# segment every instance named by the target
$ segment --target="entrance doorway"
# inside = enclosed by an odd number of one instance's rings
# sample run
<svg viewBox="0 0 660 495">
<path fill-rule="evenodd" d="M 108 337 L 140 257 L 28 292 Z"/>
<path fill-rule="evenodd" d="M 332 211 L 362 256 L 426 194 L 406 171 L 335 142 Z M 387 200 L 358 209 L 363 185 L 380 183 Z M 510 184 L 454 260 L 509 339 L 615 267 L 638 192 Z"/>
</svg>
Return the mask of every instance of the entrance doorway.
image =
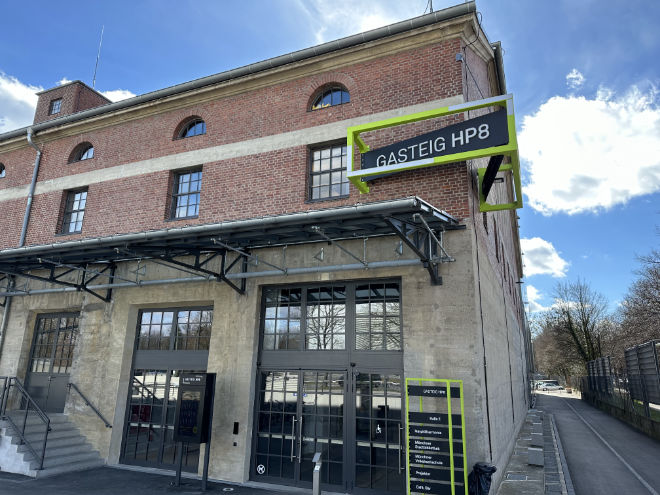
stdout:
<svg viewBox="0 0 660 495">
<path fill-rule="evenodd" d="M 402 367 L 400 299 L 399 282 L 374 282 L 264 289 L 260 357 L 251 468 L 251 480 L 305 487 L 311 486 L 314 454 L 320 451 L 322 461 L 321 482 L 325 490 L 370 494 L 405 493 L 405 440 L 402 409 Z"/>
<path fill-rule="evenodd" d="M 79 313 L 39 314 L 36 324 L 30 358 L 30 365 L 27 380 L 27 391 L 37 404 L 47 413 L 62 413 L 65 405 L 67 392 L 74 351 L 78 336 Z"/>
<path fill-rule="evenodd" d="M 206 372 L 213 312 L 210 307 L 177 308 L 144 310 L 139 312 L 130 388 L 128 397 L 120 463 L 168 469 L 175 469 L 176 445 L 174 438 L 174 419 L 180 374 L 190 372 Z M 199 444 L 183 443 L 183 471 L 197 472 L 199 461 Z"/>
</svg>

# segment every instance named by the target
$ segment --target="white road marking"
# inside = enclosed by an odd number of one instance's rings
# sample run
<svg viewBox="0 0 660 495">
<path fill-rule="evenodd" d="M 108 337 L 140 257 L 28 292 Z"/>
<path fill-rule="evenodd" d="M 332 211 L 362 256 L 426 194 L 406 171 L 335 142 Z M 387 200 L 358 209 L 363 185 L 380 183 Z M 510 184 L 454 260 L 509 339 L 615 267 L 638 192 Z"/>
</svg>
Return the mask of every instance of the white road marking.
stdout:
<svg viewBox="0 0 660 495">
<path fill-rule="evenodd" d="M 652 488 L 639 474 L 635 469 L 624 460 L 622 456 L 617 453 L 613 447 L 585 420 L 569 402 L 568 400 L 564 399 L 564 400 L 568 406 L 578 417 L 605 445 L 624 465 L 642 484 L 652 495 L 660 495 L 657 491 Z"/>
</svg>

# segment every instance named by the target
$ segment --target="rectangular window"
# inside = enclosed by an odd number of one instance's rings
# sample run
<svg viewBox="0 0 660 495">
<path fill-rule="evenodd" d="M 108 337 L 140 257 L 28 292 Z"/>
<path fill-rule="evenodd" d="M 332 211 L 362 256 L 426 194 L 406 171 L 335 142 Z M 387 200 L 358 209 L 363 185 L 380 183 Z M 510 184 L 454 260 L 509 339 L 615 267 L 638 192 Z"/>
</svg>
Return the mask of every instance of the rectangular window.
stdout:
<svg viewBox="0 0 660 495">
<path fill-rule="evenodd" d="M 65 234 L 80 233 L 82 230 L 83 219 L 86 205 L 87 193 L 87 189 L 84 190 L 72 191 L 67 192 L 62 225 L 61 233 Z"/>
<path fill-rule="evenodd" d="M 310 200 L 320 200 L 348 196 L 349 192 L 349 182 L 346 175 L 347 165 L 347 147 L 344 143 L 313 150 L 312 149 L 310 157 Z"/>
<path fill-rule="evenodd" d="M 142 311 L 137 336 L 137 348 L 141 350 L 208 350 L 209 346 L 213 313 L 211 309 L 181 309 L 175 310 Z"/>
<path fill-rule="evenodd" d="M 305 349 L 313 350 L 338 350 L 345 349 L 346 325 L 346 288 L 342 286 L 311 288 L 307 290 L 307 308 Z"/>
<path fill-rule="evenodd" d="M 264 351 L 273 350 L 299 350 L 316 351 L 321 350 L 344 351 L 351 349 L 358 351 L 402 351 L 401 299 L 400 282 L 373 282 L 286 288 L 268 288 L 264 290 L 264 305 L 262 342 Z"/>
<path fill-rule="evenodd" d="M 56 99 L 51 101 L 50 103 L 49 110 L 49 115 L 52 115 L 60 113 L 61 109 L 62 99 L 60 98 L 61 99 Z"/>
<path fill-rule="evenodd" d="M 356 350 L 401 350 L 400 292 L 398 283 L 379 284 L 373 283 L 371 284 L 359 285 L 356 289 Z"/>
<path fill-rule="evenodd" d="M 197 170 L 192 170 L 180 173 L 175 176 L 172 200 L 172 219 L 192 218 L 197 217 L 199 213 L 200 196 L 202 175 L 202 169 Z"/>
</svg>

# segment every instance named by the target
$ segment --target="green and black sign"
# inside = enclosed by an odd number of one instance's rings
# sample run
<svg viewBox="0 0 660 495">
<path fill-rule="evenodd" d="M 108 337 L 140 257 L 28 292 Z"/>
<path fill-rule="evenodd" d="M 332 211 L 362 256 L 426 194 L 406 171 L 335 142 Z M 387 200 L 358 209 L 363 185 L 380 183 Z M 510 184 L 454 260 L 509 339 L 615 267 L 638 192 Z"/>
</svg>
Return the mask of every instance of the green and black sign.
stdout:
<svg viewBox="0 0 660 495">
<path fill-rule="evenodd" d="M 407 441 L 408 445 L 407 467 L 409 484 L 407 494 L 412 495 L 426 494 L 443 495 L 467 495 L 467 475 L 465 453 L 465 435 L 462 381 L 443 379 L 428 379 L 406 378 Z"/>
<path fill-rule="evenodd" d="M 386 146 L 361 155 L 361 170 L 390 165 L 397 165 L 441 156 L 467 152 L 485 148 L 507 145 L 509 140 L 506 109 L 496 111 Z"/>
</svg>

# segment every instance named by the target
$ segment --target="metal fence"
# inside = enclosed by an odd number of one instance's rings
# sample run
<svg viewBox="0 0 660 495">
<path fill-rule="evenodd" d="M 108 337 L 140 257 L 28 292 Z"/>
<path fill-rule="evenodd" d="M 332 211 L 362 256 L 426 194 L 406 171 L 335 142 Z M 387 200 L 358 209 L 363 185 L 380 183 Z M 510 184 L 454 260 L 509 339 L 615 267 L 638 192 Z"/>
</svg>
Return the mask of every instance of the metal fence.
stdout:
<svg viewBox="0 0 660 495">
<path fill-rule="evenodd" d="M 617 408 L 627 413 L 638 416 L 644 417 L 660 424 L 660 404 L 643 400 L 637 399 L 631 390 L 637 387 L 643 387 L 643 383 L 634 383 L 637 379 L 635 376 L 632 381 L 628 375 L 617 375 L 613 374 L 608 376 L 588 376 L 580 378 L 580 391 L 583 397 L 593 402 L 596 400 Z"/>
<path fill-rule="evenodd" d="M 659 361 L 660 347 L 660 340 L 654 340 L 625 350 L 626 371 L 628 376 L 630 393 L 633 399 L 649 403 L 660 404 L 660 365 Z"/>
<path fill-rule="evenodd" d="M 609 356 L 602 357 L 587 363 L 588 376 L 589 386 L 590 390 L 596 391 L 601 393 L 610 394 L 613 392 L 613 381 L 611 378 L 613 375 L 613 371 L 611 365 L 611 360 Z"/>
</svg>

